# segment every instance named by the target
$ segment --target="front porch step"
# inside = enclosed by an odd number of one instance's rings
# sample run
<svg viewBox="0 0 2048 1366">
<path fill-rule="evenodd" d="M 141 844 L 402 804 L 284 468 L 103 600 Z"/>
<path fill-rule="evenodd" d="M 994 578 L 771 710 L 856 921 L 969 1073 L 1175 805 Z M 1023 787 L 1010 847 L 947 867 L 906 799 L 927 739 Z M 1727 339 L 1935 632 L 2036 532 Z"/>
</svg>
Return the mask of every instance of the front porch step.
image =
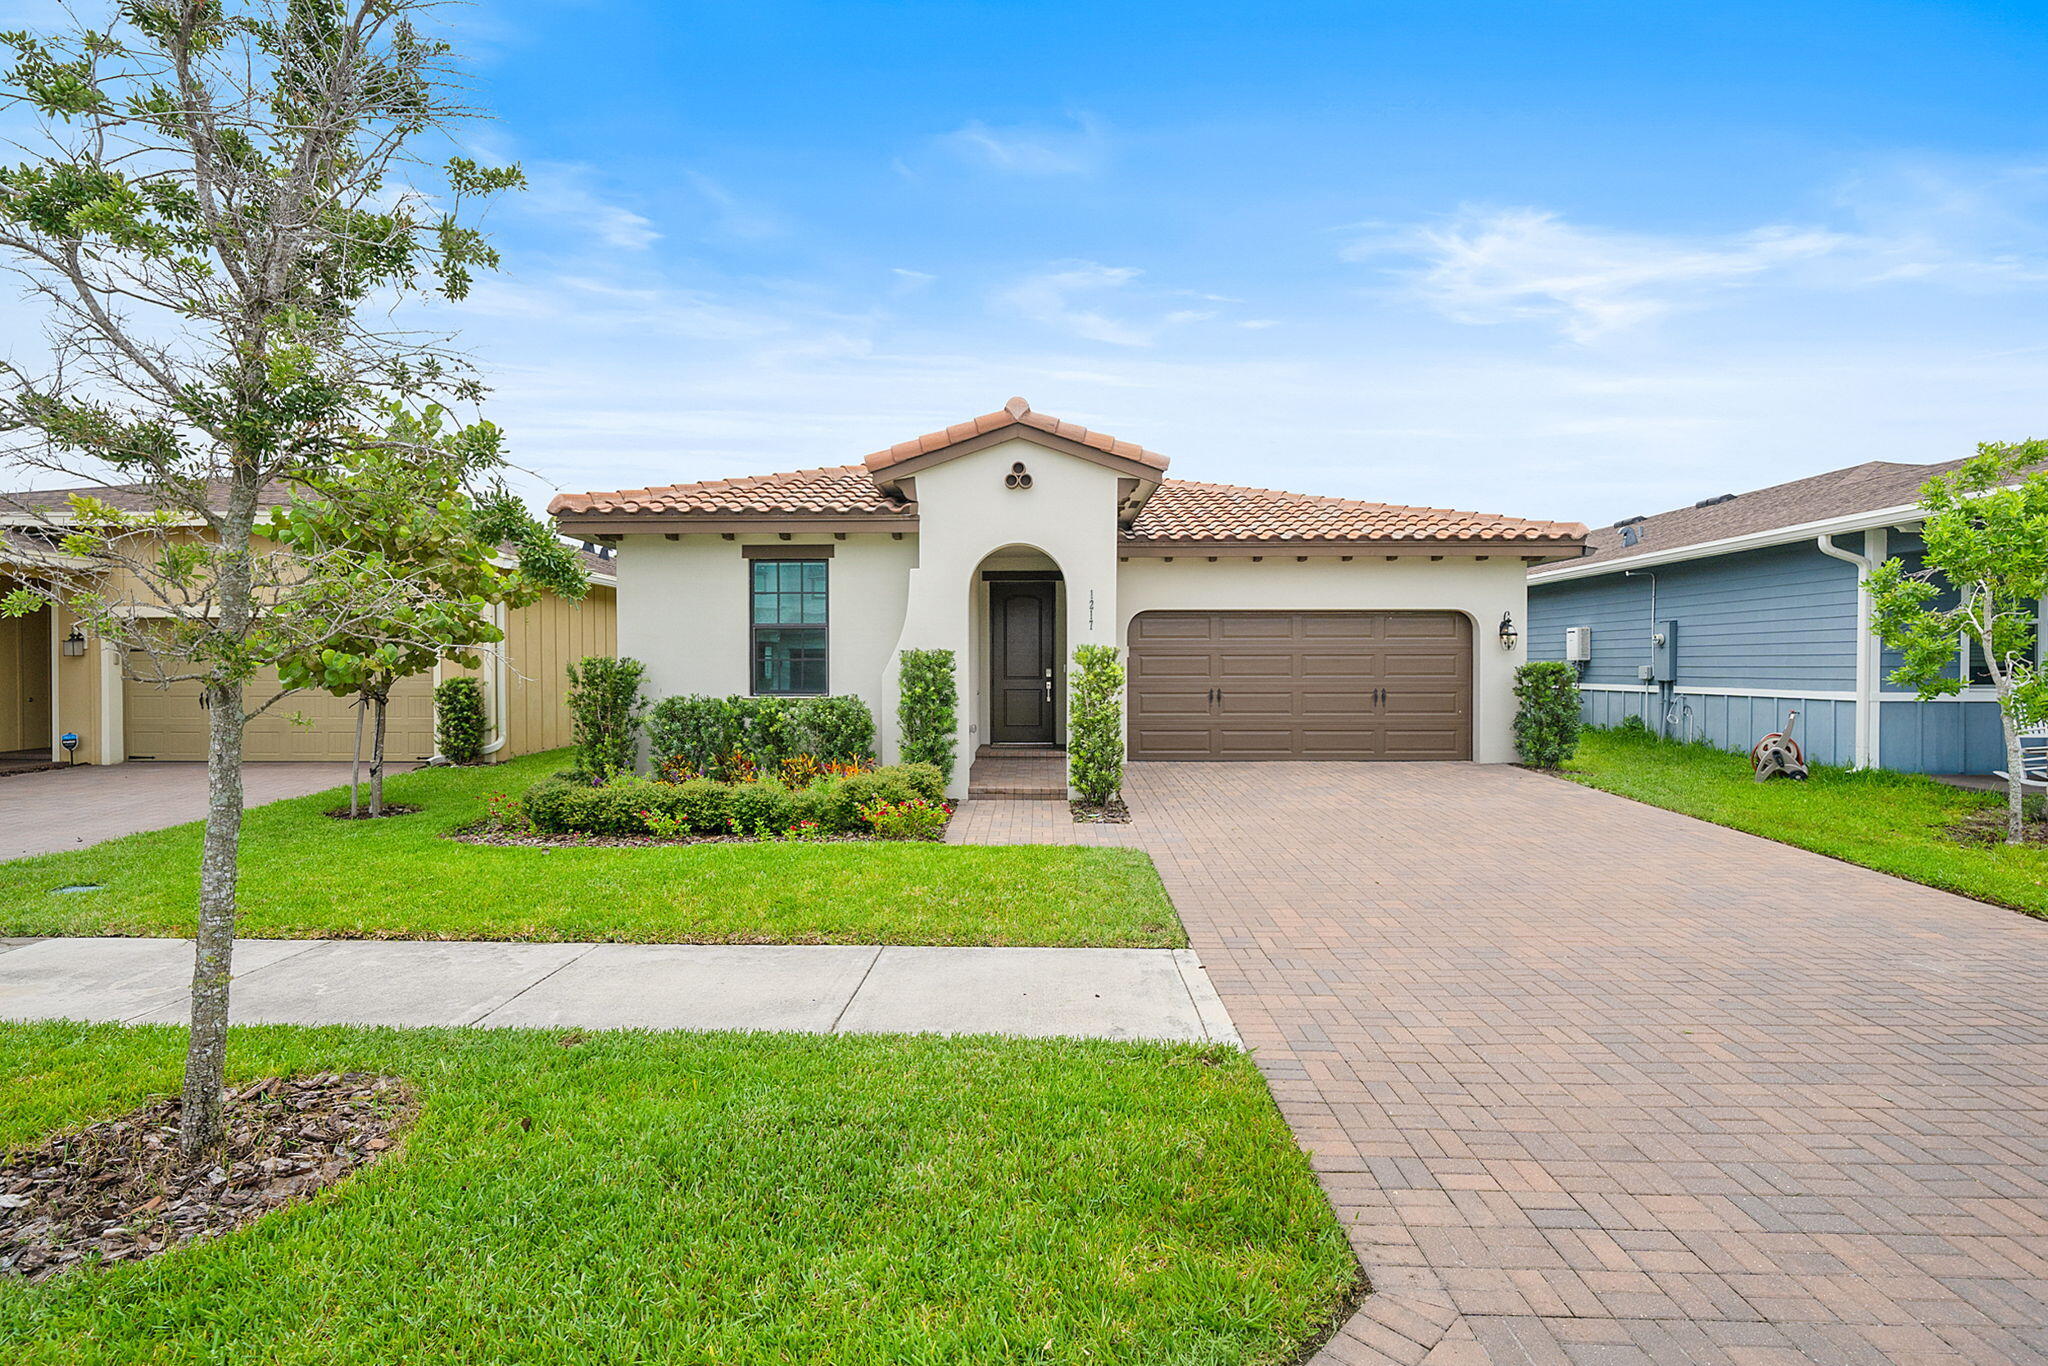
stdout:
<svg viewBox="0 0 2048 1366">
<path fill-rule="evenodd" d="M 976 750 L 975 757 L 979 759 L 1002 758 L 1061 758 L 1067 753 L 1066 746 L 1046 744 L 990 745 L 985 743 Z"/>
<path fill-rule="evenodd" d="M 970 786 L 969 800 L 988 799 L 1063 801 L 1068 798 L 1065 787 L 1030 787 L 1007 785 L 1003 786 Z"/>
</svg>

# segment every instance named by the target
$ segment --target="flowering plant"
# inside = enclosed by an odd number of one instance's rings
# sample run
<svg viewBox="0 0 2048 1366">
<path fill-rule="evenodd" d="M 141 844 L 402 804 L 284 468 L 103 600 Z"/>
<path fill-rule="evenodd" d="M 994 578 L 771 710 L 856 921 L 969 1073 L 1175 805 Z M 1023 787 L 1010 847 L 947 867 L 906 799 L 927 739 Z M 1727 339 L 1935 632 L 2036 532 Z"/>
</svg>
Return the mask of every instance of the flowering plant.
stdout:
<svg viewBox="0 0 2048 1366">
<path fill-rule="evenodd" d="M 526 813 L 522 798 L 503 792 L 490 794 L 487 800 L 484 824 L 487 829 L 499 833 L 526 833 L 532 829 L 532 823 Z"/>
<path fill-rule="evenodd" d="M 678 838 L 689 833 L 690 827 L 688 819 L 681 815 L 667 814 L 643 808 L 639 814 L 649 833 L 661 838 L 671 839 Z"/>
<path fill-rule="evenodd" d="M 788 829 L 784 837 L 788 841 L 797 842 L 816 841 L 828 838 L 830 833 L 819 821 L 807 819 L 794 822 Z"/>
<path fill-rule="evenodd" d="M 943 831 L 951 815 L 950 809 L 942 803 L 933 803 L 921 797 L 898 802 L 876 801 L 859 807 L 861 818 L 870 826 L 876 837 L 884 840 L 937 839 Z"/>
</svg>

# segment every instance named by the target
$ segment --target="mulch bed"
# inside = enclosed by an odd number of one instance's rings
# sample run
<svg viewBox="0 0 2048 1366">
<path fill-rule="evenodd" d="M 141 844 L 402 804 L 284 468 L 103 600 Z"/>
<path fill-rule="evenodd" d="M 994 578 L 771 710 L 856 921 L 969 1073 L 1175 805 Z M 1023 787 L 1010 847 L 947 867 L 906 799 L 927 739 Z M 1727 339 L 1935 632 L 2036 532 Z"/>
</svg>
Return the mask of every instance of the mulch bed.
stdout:
<svg viewBox="0 0 2048 1366">
<path fill-rule="evenodd" d="M 425 808 L 416 804 L 385 802 L 381 810 L 373 816 L 366 803 L 353 814 L 347 806 L 331 809 L 322 814 L 332 819 L 351 820 L 379 819 L 394 816 L 414 814 Z"/>
<path fill-rule="evenodd" d="M 177 1142 L 178 1099 L 161 1099 L 128 1114 L 0 1155 L 0 1276 L 41 1280 L 81 1264 L 135 1261 L 238 1228 L 271 1211 L 303 1200 L 390 1152 L 413 1110 L 409 1089 L 397 1078 L 367 1073 L 324 1073 L 302 1078 L 270 1078 L 227 1091 L 222 1145 L 192 1163 L 183 1158 Z"/>
<path fill-rule="evenodd" d="M 1071 814 L 1075 823 L 1107 823 L 1122 824 L 1131 822 L 1131 812 L 1122 798 L 1113 798 L 1109 802 L 1100 804 L 1077 800 L 1069 802 Z"/>
</svg>

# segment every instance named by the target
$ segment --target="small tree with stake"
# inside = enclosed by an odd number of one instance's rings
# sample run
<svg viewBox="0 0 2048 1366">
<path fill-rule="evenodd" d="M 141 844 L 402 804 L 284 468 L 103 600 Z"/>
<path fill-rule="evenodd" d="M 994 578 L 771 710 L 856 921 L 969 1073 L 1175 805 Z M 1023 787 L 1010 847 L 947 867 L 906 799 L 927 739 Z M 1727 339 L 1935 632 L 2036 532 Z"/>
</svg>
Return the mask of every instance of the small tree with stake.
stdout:
<svg viewBox="0 0 2048 1366">
<path fill-rule="evenodd" d="M 399 681 L 431 669 L 444 657 L 476 668 L 475 648 L 503 641 L 491 608 L 527 606 L 545 589 L 576 600 L 587 592 L 587 579 L 574 554 L 499 484 L 479 498 L 466 493 L 465 482 L 501 466 L 501 435 L 494 425 L 483 421 L 446 429 L 446 412 L 433 405 L 418 416 L 394 407 L 385 431 L 342 457 L 334 474 L 313 478 L 302 496 L 272 512 L 269 534 L 297 554 L 322 561 L 327 571 L 298 610 L 311 620 L 303 636 L 316 644 L 280 665 L 280 679 L 287 687 L 316 687 L 358 700 L 356 771 L 352 771 L 350 815 L 357 815 L 365 712 L 371 722 L 369 815 L 382 816 L 387 707 L 391 690 Z M 353 632 L 342 625 L 367 596 L 391 600 L 392 610 Z M 500 546 L 511 548 L 514 567 L 499 566 Z"/>
<path fill-rule="evenodd" d="M 1956 667 L 1964 645 L 1982 660 L 1998 700 L 2007 757 L 2008 791 L 2007 843 L 2020 844 L 2024 837 L 2022 732 L 2048 721 L 2048 682 L 2038 665 L 2035 640 L 2041 600 L 2048 592 L 2048 472 L 2033 468 L 2048 460 L 2048 441 L 1980 444 L 1979 454 L 1949 474 L 1935 476 L 1922 488 L 1924 568 L 1910 574 L 1898 558 L 1887 559 L 1868 579 L 1875 631 L 1904 658 L 1891 679 L 1926 699 L 1958 694 L 1968 681 Z"/>
<path fill-rule="evenodd" d="M 376 591 L 346 612 L 301 610 L 324 592 L 329 561 L 271 552 L 257 542 L 259 516 L 279 490 L 338 476 L 385 403 L 477 398 L 482 391 L 447 347 L 391 322 L 390 306 L 427 294 L 459 299 L 496 256 L 462 217 L 475 198 L 519 184 L 519 174 L 455 158 L 421 188 L 407 179 L 428 174 L 407 148 L 464 118 L 452 52 L 414 22 L 433 0 L 123 0 L 101 28 L 0 35 L 14 55 L 4 97 L 42 120 L 34 156 L 0 170 L 0 256 L 18 269 L 47 313 L 48 364 L 0 363 L 0 418 L 14 463 L 79 482 L 143 484 L 152 512 L 132 513 L 86 498 L 50 518 L 50 535 L 82 573 L 52 558 L 38 587 L 8 595 L 0 609 L 23 614 L 60 595 L 151 678 L 199 680 L 209 713 L 208 808 L 201 860 L 189 1044 L 181 1102 L 179 1146 L 196 1158 L 220 1137 L 243 796 L 244 684 L 262 669 L 301 657 L 326 638 L 371 636 L 406 597 Z"/>
</svg>

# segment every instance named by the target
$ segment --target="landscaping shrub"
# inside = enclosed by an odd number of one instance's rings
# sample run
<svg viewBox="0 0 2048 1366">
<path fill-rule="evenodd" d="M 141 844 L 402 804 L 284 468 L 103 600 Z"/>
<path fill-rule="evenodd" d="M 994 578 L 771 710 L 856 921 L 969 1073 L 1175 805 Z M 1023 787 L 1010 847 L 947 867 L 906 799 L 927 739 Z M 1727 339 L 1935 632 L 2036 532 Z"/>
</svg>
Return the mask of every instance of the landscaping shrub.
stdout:
<svg viewBox="0 0 2048 1366">
<path fill-rule="evenodd" d="M 1124 763 L 1122 692 L 1126 675 L 1115 646 L 1082 645 L 1073 652 L 1076 669 L 1071 678 L 1069 729 L 1069 781 L 1083 799 L 1100 805 L 1120 796 Z"/>
<path fill-rule="evenodd" d="M 733 755 L 743 755 L 757 767 L 773 770 L 788 758 L 806 754 L 819 763 L 866 763 L 873 758 L 874 720 L 866 704 L 856 696 L 793 698 L 694 695 L 665 698 L 653 707 L 647 722 L 651 753 L 658 771 L 715 774 L 730 768 Z"/>
<path fill-rule="evenodd" d="M 535 829 L 545 833 L 567 833 L 576 828 L 572 823 L 571 805 L 577 794 L 591 789 L 552 776 L 534 784 L 525 791 L 521 804 L 527 819 Z"/>
<path fill-rule="evenodd" d="M 1553 661 L 1527 662 L 1516 670 L 1514 691 L 1519 704 L 1513 725 L 1517 747 L 1525 763 L 1552 770 L 1571 757 L 1577 746 L 1581 726 L 1580 701 L 1576 672 L 1569 663 Z"/>
<path fill-rule="evenodd" d="M 566 700 L 571 715 L 576 771 L 592 782 L 603 782 L 618 774 L 631 773 L 636 768 L 638 737 L 645 701 L 641 686 L 646 666 L 634 659 L 593 656 L 566 667 L 570 686 Z"/>
<path fill-rule="evenodd" d="M 1646 720 L 1641 714 L 1631 713 L 1624 716 L 1614 729 L 1624 734 L 1648 736 L 1651 732 Z"/>
<path fill-rule="evenodd" d="M 944 801 L 946 777 L 934 764 L 906 762 L 881 768 L 875 771 L 901 783 L 914 795 L 935 804 Z"/>
<path fill-rule="evenodd" d="M 958 699 L 952 650 L 902 650 L 899 659 L 899 698 L 900 756 L 906 763 L 932 764 L 948 782 L 954 769 Z"/>
<path fill-rule="evenodd" d="M 733 786 L 729 790 L 726 807 L 728 828 L 735 834 L 758 836 L 780 835 L 794 823 L 797 817 L 797 803 L 790 792 L 774 782 L 757 782 Z"/>
<path fill-rule="evenodd" d="M 436 746 L 441 756 L 456 764 L 475 764 L 482 760 L 487 728 L 482 689 L 478 680 L 472 677 L 448 678 L 434 688 Z"/>
<path fill-rule="evenodd" d="M 723 833 L 727 828 L 728 800 L 731 789 L 715 781 L 700 778 L 673 786 L 667 797 L 674 814 L 684 819 L 691 831 L 701 834 Z"/>
<path fill-rule="evenodd" d="M 887 840 L 936 839 L 942 834 L 950 814 L 944 806 L 918 798 L 897 802 L 876 802 L 862 808 L 861 817 L 878 838 Z"/>
</svg>

